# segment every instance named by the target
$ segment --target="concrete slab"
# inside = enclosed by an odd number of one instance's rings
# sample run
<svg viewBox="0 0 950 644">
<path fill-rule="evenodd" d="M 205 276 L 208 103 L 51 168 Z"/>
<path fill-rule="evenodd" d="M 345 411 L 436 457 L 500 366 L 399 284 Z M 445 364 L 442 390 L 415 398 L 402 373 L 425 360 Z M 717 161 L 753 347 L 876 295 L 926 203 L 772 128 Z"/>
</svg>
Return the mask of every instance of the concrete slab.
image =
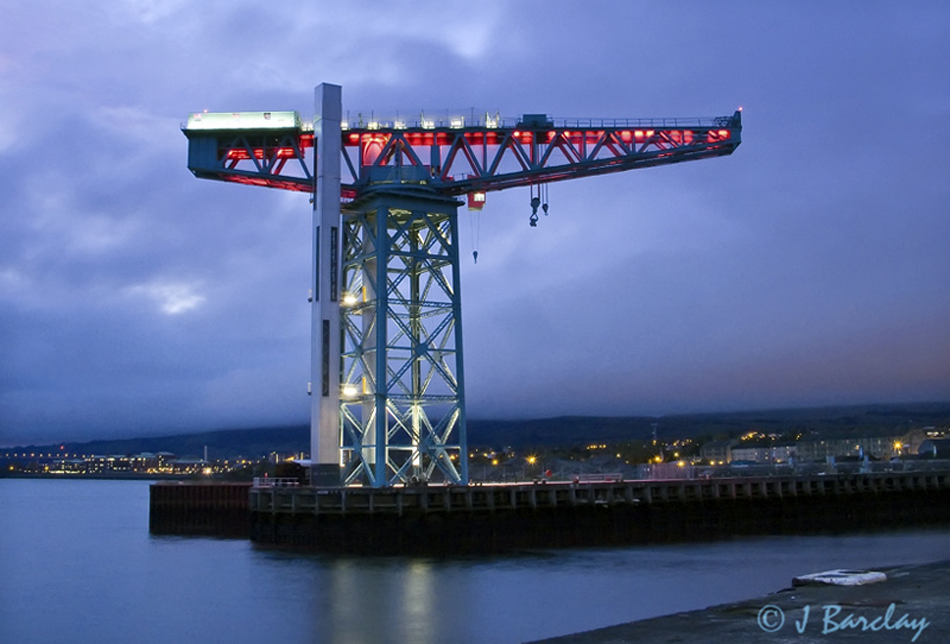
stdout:
<svg viewBox="0 0 950 644">
<path fill-rule="evenodd" d="M 776 644 L 831 644 L 837 642 L 879 644 L 916 643 L 950 643 L 950 560 L 922 565 L 874 569 L 886 573 L 886 581 L 856 586 L 812 585 L 789 588 L 764 597 L 620 625 L 538 641 L 536 644 L 714 643 L 718 642 Z"/>
</svg>

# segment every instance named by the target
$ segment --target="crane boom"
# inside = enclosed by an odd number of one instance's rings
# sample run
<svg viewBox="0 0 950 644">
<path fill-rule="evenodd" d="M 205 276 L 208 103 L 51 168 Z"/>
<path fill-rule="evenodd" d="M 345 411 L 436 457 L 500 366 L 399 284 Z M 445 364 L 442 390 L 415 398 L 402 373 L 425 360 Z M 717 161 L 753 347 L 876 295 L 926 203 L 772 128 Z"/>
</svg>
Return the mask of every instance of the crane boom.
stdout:
<svg viewBox="0 0 950 644">
<path fill-rule="evenodd" d="M 732 116 L 690 119 L 593 119 L 556 121 L 542 114 L 528 114 L 513 122 L 487 117 L 469 125 L 461 119 L 377 122 L 344 124 L 341 130 L 341 197 L 345 202 L 377 183 L 423 184 L 444 196 L 456 196 L 729 155 L 741 142 L 741 111 L 736 111 Z M 192 113 L 183 131 L 189 142 L 188 168 L 198 177 L 305 192 L 314 192 L 312 153 L 315 138 L 311 124 L 303 122 L 296 112 Z"/>
</svg>

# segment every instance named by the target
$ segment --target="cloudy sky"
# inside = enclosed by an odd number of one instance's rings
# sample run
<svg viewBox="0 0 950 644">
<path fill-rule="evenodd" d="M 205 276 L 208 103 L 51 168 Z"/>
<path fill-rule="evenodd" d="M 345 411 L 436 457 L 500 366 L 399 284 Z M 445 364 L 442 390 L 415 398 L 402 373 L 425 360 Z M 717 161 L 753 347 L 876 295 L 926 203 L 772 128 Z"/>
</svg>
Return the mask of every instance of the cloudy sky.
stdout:
<svg viewBox="0 0 950 644">
<path fill-rule="evenodd" d="M 33 0 L 4 7 L 0 39 L 0 445 L 303 422 L 308 418 L 309 342 L 309 206 L 306 195 L 199 180 L 189 174 L 180 126 L 190 111 L 294 110 L 311 119 L 315 84 L 342 84 L 345 111 L 485 110 L 570 117 L 719 116 L 743 107 L 743 143 L 732 157 L 551 184 L 550 215 L 532 229 L 527 188 L 491 194 L 478 226 L 479 263 L 471 263 L 474 222 L 461 210 L 467 395 L 470 418 L 509 418 L 580 414 L 643 414 L 950 399 L 950 4 L 944 0 L 875 2 L 670 2 L 544 1 L 282 2 L 151 0 Z"/>
</svg>

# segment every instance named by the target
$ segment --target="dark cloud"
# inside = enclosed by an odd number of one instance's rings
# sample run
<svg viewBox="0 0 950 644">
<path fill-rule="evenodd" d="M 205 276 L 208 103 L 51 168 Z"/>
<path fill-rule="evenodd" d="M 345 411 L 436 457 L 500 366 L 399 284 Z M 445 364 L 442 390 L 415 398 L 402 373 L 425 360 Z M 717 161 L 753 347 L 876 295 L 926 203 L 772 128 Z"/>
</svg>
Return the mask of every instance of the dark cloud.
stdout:
<svg viewBox="0 0 950 644">
<path fill-rule="evenodd" d="M 307 119 L 313 111 L 313 86 L 323 81 L 342 84 L 346 111 L 497 110 L 507 116 L 540 111 L 561 117 L 713 116 L 744 106 L 744 142 L 733 157 L 552 185 L 550 216 L 530 230 L 527 192 L 492 193 L 477 225 L 462 211 L 463 287 L 469 415 L 473 417 L 600 413 L 633 413 L 950 398 L 950 157 L 950 8 L 943 2 L 837 4 L 833 3 L 487 2 L 476 9 L 425 1 L 394 9 L 371 3 L 146 2 L 63 5 L 42 0 L 8 9 L 0 26 L 0 330 L 0 444 L 303 420 L 307 417 L 309 212 L 306 196 L 195 180 L 188 171 L 181 123 L 192 110 L 298 109 Z M 468 259 L 478 231 L 479 264 Z"/>
</svg>

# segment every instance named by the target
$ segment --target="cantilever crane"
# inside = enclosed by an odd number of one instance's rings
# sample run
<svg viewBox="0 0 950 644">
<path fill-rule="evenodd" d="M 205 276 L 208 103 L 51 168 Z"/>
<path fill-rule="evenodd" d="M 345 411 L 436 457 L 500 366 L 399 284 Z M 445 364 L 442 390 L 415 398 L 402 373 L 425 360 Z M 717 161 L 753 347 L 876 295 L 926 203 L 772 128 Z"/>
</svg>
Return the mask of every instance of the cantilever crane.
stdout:
<svg viewBox="0 0 950 644">
<path fill-rule="evenodd" d="M 741 114 L 707 119 L 591 119 L 560 122 L 540 114 L 527 114 L 513 123 L 497 117 L 431 119 L 343 122 L 340 86 L 321 84 L 316 91 L 316 115 L 311 126 L 295 112 L 195 113 L 182 130 L 189 141 L 188 168 L 198 177 L 311 193 L 313 204 L 311 442 L 312 480 L 315 485 L 361 482 L 377 487 L 428 479 L 437 473 L 447 482 L 468 483 L 457 229 L 458 195 L 482 202 L 486 192 L 640 168 L 728 155 L 740 144 Z M 533 188 L 531 225 L 537 221 L 538 200 Z"/>
</svg>

